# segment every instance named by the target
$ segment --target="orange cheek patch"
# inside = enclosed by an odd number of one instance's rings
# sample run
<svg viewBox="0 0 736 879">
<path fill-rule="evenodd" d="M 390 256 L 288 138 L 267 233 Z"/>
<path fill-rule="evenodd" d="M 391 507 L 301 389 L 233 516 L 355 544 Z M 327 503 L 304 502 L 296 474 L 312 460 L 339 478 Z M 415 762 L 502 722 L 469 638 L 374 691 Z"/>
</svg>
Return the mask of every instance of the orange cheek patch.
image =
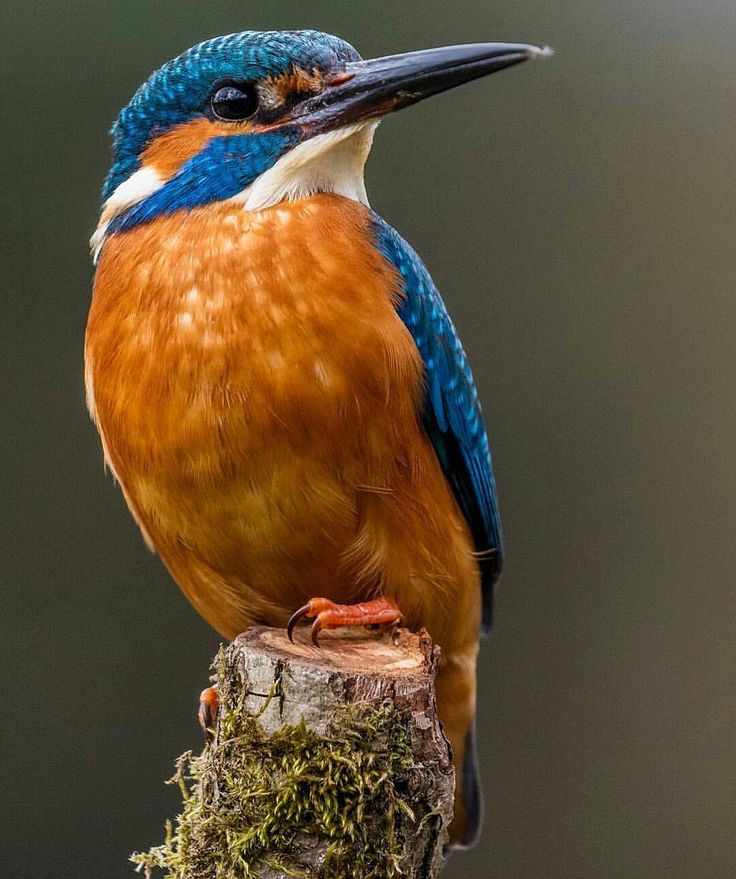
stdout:
<svg viewBox="0 0 736 879">
<path fill-rule="evenodd" d="M 300 68 L 296 68 L 288 73 L 278 77 L 272 77 L 267 81 L 267 85 L 283 103 L 293 94 L 301 94 L 316 93 L 322 89 L 325 78 L 323 74 L 317 70 L 311 71 Z"/>
<path fill-rule="evenodd" d="M 163 176 L 169 178 L 175 174 L 185 162 L 201 151 L 209 140 L 215 137 L 247 132 L 252 127 L 241 124 L 236 125 L 221 123 L 202 117 L 190 121 L 156 137 L 141 155 L 142 166 L 153 168 Z"/>
</svg>

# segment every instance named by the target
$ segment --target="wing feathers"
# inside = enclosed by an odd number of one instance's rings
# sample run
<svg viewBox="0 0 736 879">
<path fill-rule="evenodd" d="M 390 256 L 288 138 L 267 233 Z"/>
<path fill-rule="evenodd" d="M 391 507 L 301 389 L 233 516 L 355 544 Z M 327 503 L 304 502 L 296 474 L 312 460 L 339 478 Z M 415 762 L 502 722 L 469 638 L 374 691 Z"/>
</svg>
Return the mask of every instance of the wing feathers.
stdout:
<svg viewBox="0 0 736 879">
<path fill-rule="evenodd" d="M 440 295 L 421 260 L 409 245 L 384 221 L 374 214 L 377 244 L 384 257 L 395 266 L 403 281 L 403 297 L 397 305 L 398 314 L 412 335 L 425 367 L 426 395 L 422 416 L 424 425 L 445 474 L 473 535 L 480 564 L 484 602 L 483 624 L 487 631 L 491 621 L 493 585 L 500 575 L 502 566 L 502 543 L 496 491 L 488 442 L 474 380 L 461 343 Z"/>
</svg>

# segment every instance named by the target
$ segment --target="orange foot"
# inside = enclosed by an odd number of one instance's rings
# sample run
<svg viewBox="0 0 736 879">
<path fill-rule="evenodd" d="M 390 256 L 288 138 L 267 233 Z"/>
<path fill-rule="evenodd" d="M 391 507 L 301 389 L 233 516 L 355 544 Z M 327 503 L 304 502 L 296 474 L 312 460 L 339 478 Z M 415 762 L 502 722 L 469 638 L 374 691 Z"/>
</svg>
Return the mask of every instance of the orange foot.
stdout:
<svg viewBox="0 0 736 879">
<path fill-rule="evenodd" d="M 386 598 L 378 598 L 367 602 L 350 605 L 337 604 L 326 598 L 312 598 L 309 602 L 294 613 L 288 621 L 287 628 L 289 639 L 293 641 L 293 630 L 297 622 L 303 618 L 314 619 L 311 631 L 312 642 L 319 647 L 318 636 L 321 630 L 346 626 L 367 626 L 372 625 L 385 626 L 398 625 L 401 621 L 401 615 L 395 604 Z"/>
<path fill-rule="evenodd" d="M 205 737 L 208 742 L 212 740 L 219 710 L 219 697 L 216 685 L 203 690 L 200 695 L 198 713 L 198 719 L 204 733 Z"/>
</svg>

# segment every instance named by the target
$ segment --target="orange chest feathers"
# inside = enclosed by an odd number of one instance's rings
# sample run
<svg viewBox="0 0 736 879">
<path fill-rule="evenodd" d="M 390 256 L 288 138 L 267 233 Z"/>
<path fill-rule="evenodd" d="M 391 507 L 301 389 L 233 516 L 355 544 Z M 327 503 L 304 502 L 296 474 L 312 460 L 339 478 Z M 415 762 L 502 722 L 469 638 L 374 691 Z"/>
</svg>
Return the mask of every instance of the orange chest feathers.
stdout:
<svg viewBox="0 0 736 879">
<path fill-rule="evenodd" d="M 86 338 L 87 385 L 91 411 L 98 422 L 110 463 L 133 501 L 177 487 L 195 489 L 225 484 L 241 473 L 245 479 L 269 481 L 281 461 L 291 455 L 344 463 L 343 478 L 379 482 L 387 454 L 396 457 L 407 437 L 417 434 L 417 413 L 421 390 L 421 362 L 413 342 L 396 313 L 398 278 L 370 241 L 370 216 L 362 206 L 328 194 L 319 196 L 252 214 L 235 205 L 219 204 L 160 218 L 107 241 L 98 267 Z"/>
</svg>

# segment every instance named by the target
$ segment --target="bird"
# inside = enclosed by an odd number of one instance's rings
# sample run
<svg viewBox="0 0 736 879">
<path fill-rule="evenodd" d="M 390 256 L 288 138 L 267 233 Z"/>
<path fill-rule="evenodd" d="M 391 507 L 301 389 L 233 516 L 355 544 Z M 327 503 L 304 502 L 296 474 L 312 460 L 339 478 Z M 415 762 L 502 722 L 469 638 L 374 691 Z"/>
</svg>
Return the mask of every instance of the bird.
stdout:
<svg viewBox="0 0 736 879">
<path fill-rule="evenodd" d="M 546 50 L 528 44 L 482 43 L 427 49 L 364 60 L 350 44 L 325 32 L 305 31 L 244 31 L 204 41 L 160 67 L 135 93 L 112 126 L 113 162 L 104 183 L 99 223 L 91 240 L 96 272 L 84 343 L 87 405 L 100 436 L 104 459 L 146 541 L 198 612 L 227 639 L 254 625 L 290 626 L 311 618 L 315 644 L 322 629 L 348 625 L 425 626 L 442 649 L 437 685 L 438 712 L 452 749 L 457 781 L 451 845 L 468 846 L 478 838 L 482 808 L 475 747 L 476 663 L 481 635 L 490 626 L 493 591 L 502 569 L 503 551 L 495 479 L 478 393 L 463 346 L 427 268 L 409 244 L 369 206 L 363 171 L 378 123 L 385 116 L 453 87 L 545 54 Z"/>
</svg>

